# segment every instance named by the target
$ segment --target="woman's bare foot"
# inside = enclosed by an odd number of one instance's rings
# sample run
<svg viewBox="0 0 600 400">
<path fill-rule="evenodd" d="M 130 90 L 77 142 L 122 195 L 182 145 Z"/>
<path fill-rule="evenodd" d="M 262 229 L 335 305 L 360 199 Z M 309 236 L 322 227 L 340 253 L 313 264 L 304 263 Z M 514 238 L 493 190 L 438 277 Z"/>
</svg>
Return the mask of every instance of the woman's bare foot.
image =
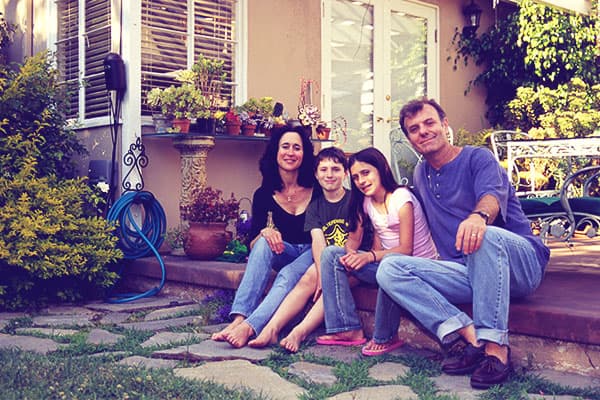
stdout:
<svg viewBox="0 0 600 400">
<path fill-rule="evenodd" d="M 211 336 L 211 339 L 215 341 L 226 341 L 226 336 L 236 327 L 246 319 L 241 315 L 237 315 L 232 322 L 220 331 L 215 333 Z"/>
<path fill-rule="evenodd" d="M 307 335 L 305 332 L 301 332 L 295 328 L 288 334 L 288 335 L 280 341 L 280 346 L 286 349 L 287 351 L 295 353 L 299 350 L 300 345 Z"/>
<path fill-rule="evenodd" d="M 254 333 L 253 329 L 246 321 L 242 321 L 229 332 L 225 336 L 225 340 L 232 346 L 236 348 L 240 348 L 246 345 L 249 339 Z"/>
<path fill-rule="evenodd" d="M 265 327 L 258 336 L 254 339 L 248 342 L 248 346 L 256 348 L 260 348 L 268 346 L 277 342 L 278 336 L 278 332 L 274 329 Z"/>
</svg>

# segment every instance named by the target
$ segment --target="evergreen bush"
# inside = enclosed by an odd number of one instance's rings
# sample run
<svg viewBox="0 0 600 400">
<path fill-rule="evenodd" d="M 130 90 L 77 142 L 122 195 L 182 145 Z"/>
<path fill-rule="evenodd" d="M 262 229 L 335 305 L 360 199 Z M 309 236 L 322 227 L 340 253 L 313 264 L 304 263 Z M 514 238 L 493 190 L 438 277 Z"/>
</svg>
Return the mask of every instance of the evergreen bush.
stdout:
<svg viewBox="0 0 600 400">
<path fill-rule="evenodd" d="M 26 139 L 33 135 L 37 164 L 37 172 L 40 176 L 55 175 L 59 178 L 71 178 L 75 176 L 75 156 L 85 154 L 86 150 L 79 142 L 74 131 L 69 129 L 64 112 L 68 95 L 60 84 L 57 71 L 54 67 L 51 55 L 45 51 L 29 58 L 16 71 L 0 64 L 0 121 L 5 120 L 4 134 L 0 136 L 0 154 L 5 158 L 13 161 L 2 165 L 2 174 L 17 174 L 15 161 L 24 155 L 10 145 L 10 138 L 16 135 Z"/>
<path fill-rule="evenodd" d="M 117 237 L 111 233 L 115 229 L 103 218 L 89 214 L 86 210 L 87 199 L 95 198 L 84 179 L 58 179 L 54 176 L 37 177 L 35 156 L 24 156 L 17 166 L 21 170 L 12 177 L 0 176 L 0 309 L 14 309 L 39 306 L 56 301 L 73 301 L 88 295 L 101 294 L 103 289 L 112 286 L 118 277 L 116 273 L 110 271 L 107 267 L 122 258 L 122 252 L 116 248 Z M 34 141 L 23 138 L 18 147 L 23 150 L 36 148 Z"/>
</svg>

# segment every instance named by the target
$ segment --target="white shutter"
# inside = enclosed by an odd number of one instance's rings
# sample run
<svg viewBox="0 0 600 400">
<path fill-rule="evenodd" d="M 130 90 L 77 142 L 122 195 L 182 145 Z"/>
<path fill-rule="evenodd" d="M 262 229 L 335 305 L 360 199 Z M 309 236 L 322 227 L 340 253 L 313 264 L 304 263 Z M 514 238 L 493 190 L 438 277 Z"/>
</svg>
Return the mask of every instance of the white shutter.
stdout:
<svg viewBox="0 0 600 400">
<path fill-rule="evenodd" d="M 111 18 L 110 0 L 85 0 L 85 73 L 84 77 L 85 81 L 85 119 L 109 115 L 109 107 L 104 76 L 104 59 L 111 50 L 110 22 Z"/>
<path fill-rule="evenodd" d="M 61 0 L 57 2 L 58 28 L 57 55 L 57 63 L 61 79 L 67 87 L 67 89 L 71 94 L 68 105 L 69 109 L 65 111 L 68 117 L 73 118 L 77 117 L 78 107 L 78 89 L 79 85 L 78 80 L 78 9 L 78 0 Z"/>
</svg>

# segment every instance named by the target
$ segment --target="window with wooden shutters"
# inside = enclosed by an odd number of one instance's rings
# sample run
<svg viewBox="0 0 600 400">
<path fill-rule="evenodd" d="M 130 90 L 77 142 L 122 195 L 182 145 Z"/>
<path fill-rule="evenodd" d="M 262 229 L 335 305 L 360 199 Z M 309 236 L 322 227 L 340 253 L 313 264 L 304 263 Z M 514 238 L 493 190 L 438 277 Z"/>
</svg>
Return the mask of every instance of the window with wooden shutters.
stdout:
<svg viewBox="0 0 600 400">
<path fill-rule="evenodd" d="M 111 0 L 57 0 L 58 20 L 57 63 L 63 81 L 67 86 L 70 93 L 68 116 L 72 118 L 80 116 L 84 119 L 108 116 L 109 108 L 104 78 L 103 63 L 105 57 L 111 50 L 111 35 L 110 31 L 111 11 Z M 84 26 L 80 27 L 80 12 L 84 17 Z M 84 96 L 84 101 L 80 103 L 80 96 Z"/>
<path fill-rule="evenodd" d="M 142 67 L 142 99 L 152 87 L 165 87 L 173 83 L 173 71 L 189 68 L 192 66 L 199 54 L 211 59 L 224 61 L 226 78 L 221 90 L 221 98 L 230 105 L 234 96 L 234 62 L 236 46 L 235 37 L 235 0 L 188 0 L 187 2 L 179 0 L 142 0 L 142 37 L 141 41 Z M 149 115 L 151 110 L 142 102 L 142 115 Z M 194 17 L 188 19 L 189 13 Z"/>
</svg>

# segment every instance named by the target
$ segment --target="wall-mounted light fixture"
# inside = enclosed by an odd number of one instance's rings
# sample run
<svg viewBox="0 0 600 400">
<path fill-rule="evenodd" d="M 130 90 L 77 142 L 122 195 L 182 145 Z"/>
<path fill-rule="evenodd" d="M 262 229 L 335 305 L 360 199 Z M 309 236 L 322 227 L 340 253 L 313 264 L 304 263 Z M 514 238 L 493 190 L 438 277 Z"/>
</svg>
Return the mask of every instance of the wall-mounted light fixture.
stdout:
<svg viewBox="0 0 600 400">
<path fill-rule="evenodd" d="M 471 36 L 475 34 L 476 31 L 480 25 L 480 20 L 482 9 L 478 5 L 474 3 L 474 0 L 471 0 L 471 3 L 463 7 L 462 13 L 465 17 L 465 25 L 463 28 L 463 35 Z"/>
</svg>

